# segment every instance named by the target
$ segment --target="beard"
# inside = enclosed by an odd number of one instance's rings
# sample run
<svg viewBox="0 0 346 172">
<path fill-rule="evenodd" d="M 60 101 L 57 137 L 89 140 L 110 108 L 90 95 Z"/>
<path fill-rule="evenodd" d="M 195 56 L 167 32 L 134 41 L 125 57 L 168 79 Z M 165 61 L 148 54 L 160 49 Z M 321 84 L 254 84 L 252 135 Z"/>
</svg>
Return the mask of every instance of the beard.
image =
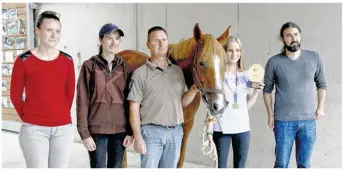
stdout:
<svg viewBox="0 0 346 172">
<path fill-rule="evenodd" d="M 288 46 L 285 42 L 284 46 L 285 48 L 286 49 L 291 52 L 296 52 L 300 49 L 301 43 L 299 42 L 293 42 L 289 45 Z M 297 43 L 294 45 L 292 44 Z"/>
</svg>

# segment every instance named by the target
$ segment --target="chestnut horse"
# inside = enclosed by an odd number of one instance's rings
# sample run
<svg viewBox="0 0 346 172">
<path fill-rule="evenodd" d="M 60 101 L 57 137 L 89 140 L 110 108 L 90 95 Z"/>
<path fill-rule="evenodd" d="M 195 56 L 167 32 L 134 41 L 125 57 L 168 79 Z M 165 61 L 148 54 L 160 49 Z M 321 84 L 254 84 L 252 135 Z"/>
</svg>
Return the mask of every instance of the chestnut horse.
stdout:
<svg viewBox="0 0 346 172">
<path fill-rule="evenodd" d="M 176 64 L 182 68 L 187 86 L 189 87 L 195 83 L 200 91 L 189 105 L 183 108 L 184 118 L 183 130 L 184 134 L 182 142 L 180 158 L 177 167 L 179 168 L 183 167 L 187 140 L 194 123 L 194 116 L 199 107 L 201 98 L 213 116 L 222 112 L 227 106 L 227 104 L 223 90 L 222 82 L 224 78 L 225 68 L 224 64 L 226 56 L 226 53 L 223 48 L 221 43 L 226 40 L 229 34 L 229 30 L 231 26 L 229 26 L 223 34 L 216 40 L 211 34 L 202 34 L 197 22 L 193 30 L 193 37 L 179 42 L 178 44 L 169 44 L 168 56 L 172 63 Z M 132 50 L 125 50 L 117 54 L 124 59 L 128 64 L 131 71 L 132 72 L 140 66 L 144 64 L 147 58 L 149 58 L 146 54 Z M 127 167 L 126 153 L 124 154 L 123 167 Z"/>
</svg>

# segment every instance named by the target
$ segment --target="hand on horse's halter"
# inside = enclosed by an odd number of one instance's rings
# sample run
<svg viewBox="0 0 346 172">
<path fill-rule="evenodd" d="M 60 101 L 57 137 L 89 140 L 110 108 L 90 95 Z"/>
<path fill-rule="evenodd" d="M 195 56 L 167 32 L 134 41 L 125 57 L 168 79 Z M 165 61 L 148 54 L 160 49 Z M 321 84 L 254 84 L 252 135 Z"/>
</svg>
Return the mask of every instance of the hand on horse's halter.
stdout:
<svg viewBox="0 0 346 172">
<path fill-rule="evenodd" d="M 199 92 L 199 91 L 196 85 L 194 84 L 190 87 L 189 91 L 193 93 L 195 93 Z"/>
</svg>

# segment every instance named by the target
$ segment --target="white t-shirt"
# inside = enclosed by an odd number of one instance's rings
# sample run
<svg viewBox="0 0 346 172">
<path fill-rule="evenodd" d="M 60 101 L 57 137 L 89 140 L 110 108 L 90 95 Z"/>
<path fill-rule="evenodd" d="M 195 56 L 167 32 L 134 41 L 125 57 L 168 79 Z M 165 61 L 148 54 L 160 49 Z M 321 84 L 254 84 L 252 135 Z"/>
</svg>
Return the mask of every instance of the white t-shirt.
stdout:
<svg viewBox="0 0 346 172">
<path fill-rule="evenodd" d="M 250 129 L 249 117 L 247 105 L 247 96 L 252 94 L 253 89 L 247 87 L 248 79 L 247 72 L 237 72 L 238 84 L 236 88 L 236 75 L 226 71 L 225 76 L 225 80 L 223 83 L 226 98 L 229 103 L 223 114 L 216 116 L 217 121 L 214 125 L 214 131 L 220 131 L 226 134 L 233 134 L 245 132 L 249 131 Z M 237 100 L 238 108 L 233 108 L 234 100 L 234 93 L 237 92 Z"/>
</svg>

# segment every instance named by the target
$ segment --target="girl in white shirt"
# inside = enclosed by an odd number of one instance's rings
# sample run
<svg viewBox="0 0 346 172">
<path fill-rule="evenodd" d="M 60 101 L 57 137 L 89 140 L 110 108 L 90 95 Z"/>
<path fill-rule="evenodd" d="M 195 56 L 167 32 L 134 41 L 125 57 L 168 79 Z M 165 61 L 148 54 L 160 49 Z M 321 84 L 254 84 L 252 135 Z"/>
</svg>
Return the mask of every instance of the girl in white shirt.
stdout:
<svg viewBox="0 0 346 172">
<path fill-rule="evenodd" d="M 250 127 L 248 110 L 252 107 L 256 100 L 259 93 L 263 88 L 263 83 L 258 84 L 258 88 L 254 89 L 248 87 L 249 83 L 247 72 L 243 70 L 243 53 L 242 44 L 239 38 L 235 36 L 230 36 L 225 42 L 223 46 L 228 56 L 226 60 L 226 69 L 224 85 L 225 93 L 229 104 L 223 114 L 217 116 L 217 122 L 213 124 L 209 124 L 208 138 L 213 140 L 217 149 L 218 157 L 218 168 L 227 168 L 227 162 L 230 145 L 232 141 L 233 153 L 233 168 L 245 168 L 248 153 L 250 137 Z"/>
</svg>

